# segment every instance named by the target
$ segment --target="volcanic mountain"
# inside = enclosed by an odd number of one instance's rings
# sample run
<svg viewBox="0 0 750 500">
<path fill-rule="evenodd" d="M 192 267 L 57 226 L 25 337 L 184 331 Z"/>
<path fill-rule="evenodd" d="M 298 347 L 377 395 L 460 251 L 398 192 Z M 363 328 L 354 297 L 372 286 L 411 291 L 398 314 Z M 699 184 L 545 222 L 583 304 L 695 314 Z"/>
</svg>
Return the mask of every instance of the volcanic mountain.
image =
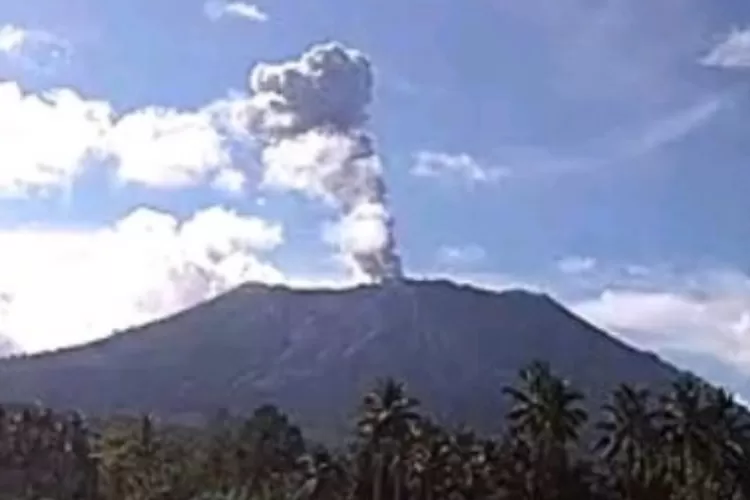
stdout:
<svg viewBox="0 0 750 500">
<path fill-rule="evenodd" d="M 443 281 L 402 281 L 343 290 L 295 290 L 279 286 L 245 285 L 186 311 L 148 325 L 121 332 L 99 342 L 49 353 L 0 361 L 0 399 L 15 401 L 39 400 L 54 407 L 77 408 L 93 413 L 149 411 L 171 417 L 208 416 L 220 408 L 241 412 L 265 403 L 276 403 L 306 427 L 328 434 L 348 429 L 360 398 L 378 377 L 392 376 L 406 383 L 410 393 L 422 401 L 425 410 L 451 424 L 467 424 L 483 430 L 495 430 L 506 408 L 501 387 L 515 382 L 518 370 L 533 360 L 544 360 L 588 396 L 590 407 L 601 403 L 609 390 L 621 382 L 660 386 L 672 380 L 679 372 L 655 356 L 630 347 L 572 314 L 547 296 L 518 290 L 497 293 Z"/>
</svg>

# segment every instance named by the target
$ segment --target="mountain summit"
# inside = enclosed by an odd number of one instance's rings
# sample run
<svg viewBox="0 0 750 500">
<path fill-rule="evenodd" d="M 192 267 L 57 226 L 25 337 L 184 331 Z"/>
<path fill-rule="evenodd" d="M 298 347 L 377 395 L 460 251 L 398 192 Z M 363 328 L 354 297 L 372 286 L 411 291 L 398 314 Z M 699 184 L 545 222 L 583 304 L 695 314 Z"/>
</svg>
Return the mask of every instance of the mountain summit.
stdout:
<svg viewBox="0 0 750 500">
<path fill-rule="evenodd" d="M 280 286 L 246 285 L 172 317 L 120 333 L 98 342 L 57 352 L 0 361 L 0 398 L 15 401 L 40 400 L 49 405 L 80 408 L 90 412 L 149 411 L 171 416 L 206 415 L 220 408 L 243 412 L 266 402 L 278 404 L 304 425 L 328 433 L 345 429 L 360 397 L 378 377 L 391 376 L 406 382 L 410 392 L 421 400 L 425 408 L 448 422 L 468 424 L 483 430 L 494 430 L 505 410 L 501 387 L 514 382 L 519 369 L 535 359 L 547 361 L 597 404 L 620 382 L 660 385 L 676 377 L 677 371 L 657 358 L 626 345 L 580 319 L 547 296 L 518 290 L 497 293 L 443 281 L 394 281 L 344 290 L 295 290 Z"/>
</svg>

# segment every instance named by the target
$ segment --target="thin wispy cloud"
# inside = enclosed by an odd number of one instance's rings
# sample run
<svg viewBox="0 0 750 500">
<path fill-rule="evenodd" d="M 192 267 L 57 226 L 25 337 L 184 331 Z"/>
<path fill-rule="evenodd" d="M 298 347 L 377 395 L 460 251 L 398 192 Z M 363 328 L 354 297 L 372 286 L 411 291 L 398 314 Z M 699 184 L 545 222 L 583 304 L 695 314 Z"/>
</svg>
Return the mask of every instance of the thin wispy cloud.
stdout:
<svg viewBox="0 0 750 500">
<path fill-rule="evenodd" d="M 632 160 L 645 157 L 671 145 L 681 142 L 710 124 L 717 115 L 732 105 L 747 88 L 744 84 L 718 92 L 712 92 L 684 106 L 644 123 L 640 126 L 620 132 L 616 136 L 602 137 L 588 145 L 580 147 L 580 151 L 573 156 L 551 152 L 542 147 L 525 147 L 507 146 L 499 150 L 496 162 L 504 166 L 499 167 L 484 163 L 467 154 L 452 154 L 434 151 L 421 151 L 415 154 L 411 172 L 413 176 L 442 182 L 448 184 L 480 185 L 496 184 L 502 181 L 515 181 L 548 179 L 571 175 L 584 175 L 599 171 L 632 165 Z"/>
<path fill-rule="evenodd" d="M 437 180 L 450 183 L 456 182 L 471 185 L 496 183 L 511 174 L 509 170 L 500 167 L 484 164 L 470 155 L 463 153 L 455 154 L 433 151 L 421 151 L 415 154 L 414 161 L 411 170 L 412 176 Z"/>
<path fill-rule="evenodd" d="M 204 5 L 204 12 L 209 19 L 216 21 L 225 17 L 232 17 L 241 18 L 255 22 L 266 22 L 270 17 L 258 5 L 246 2 L 236 1 L 225 2 L 220 0 L 208 0 Z"/>
<path fill-rule="evenodd" d="M 711 25 L 695 1 L 665 1 L 639 0 L 600 2 L 581 0 L 558 0 L 543 2 L 503 1 L 491 3 L 505 16 L 510 16 L 525 28 L 533 31 L 538 42 L 547 46 L 556 74 L 550 81 L 560 92 L 588 103 L 606 102 L 609 110 L 617 106 L 634 113 L 646 112 L 655 105 L 677 96 L 685 98 L 693 91 L 684 74 L 685 59 L 703 47 Z"/>
<path fill-rule="evenodd" d="M 593 147 L 591 151 L 582 153 L 578 159 L 567 159 L 562 157 L 555 161 L 548 161 L 540 165 L 531 162 L 527 168 L 514 170 L 514 177 L 531 177 L 576 174 L 585 174 L 607 169 L 619 168 L 625 166 L 632 166 L 633 160 L 644 158 L 665 148 L 683 141 L 693 134 L 708 126 L 717 115 L 729 107 L 746 87 L 742 86 L 732 88 L 722 92 L 708 94 L 688 105 L 674 110 L 643 124 L 640 128 L 635 128 L 620 134 L 615 138 L 604 138 L 599 141 L 600 145 Z"/>
<path fill-rule="evenodd" d="M 46 31 L 26 28 L 16 25 L 8 24 L 0 27 L 0 56 L 4 57 L 11 62 L 19 65 L 26 69 L 42 72 L 51 72 L 58 66 L 67 62 L 72 52 L 71 44 L 60 37 Z"/>
<path fill-rule="evenodd" d="M 750 68 L 750 27 L 742 30 L 735 29 L 730 32 L 723 41 L 718 44 L 707 54 L 700 61 L 703 65 L 707 66 L 731 69 L 745 69 Z"/>
<path fill-rule="evenodd" d="M 575 256 L 569 256 L 558 261 L 557 266 L 558 270 L 563 273 L 573 275 L 593 271 L 597 264 L 596 259 L 591 257 Z"/>
<path fill-rule="evenodd" d="M 481 246 L 477 244 L 463 244 L 459 245 L 446 245 L 439 248 L 437 254 L 437 261 L 438 265 L 451 266 L 465 266 L 478 264 L 485 260 L 487 256 L 486 250 Z"/>
<path fill-rule="evenodd" d="M 737 94 L 737 88 L 716 94 L 711 94 L 682 109 L 654 121 L 646 126 L 640 134 L 625 143 L 621 157 L 616 160 L 624 160 L 644 155 L 685 138 L 690 134 L 704 126 L 722 110 L 732 102 Z"/>
</svg>

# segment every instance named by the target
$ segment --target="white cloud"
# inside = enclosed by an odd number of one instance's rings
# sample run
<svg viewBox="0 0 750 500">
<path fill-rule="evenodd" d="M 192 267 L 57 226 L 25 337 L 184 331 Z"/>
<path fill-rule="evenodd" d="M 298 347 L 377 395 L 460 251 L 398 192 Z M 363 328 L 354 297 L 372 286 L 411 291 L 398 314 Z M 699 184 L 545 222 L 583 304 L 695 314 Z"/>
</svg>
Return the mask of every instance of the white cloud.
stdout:
<svg viewBox="0 0 750 500">
<path fill-rule="evenodd" d="M 576 273 L 545 279 L 539 276 L 526 279 L 510 275 L 449 270 L 445 272 L 412 273 L 413 277 L 444 277 L 459 283 L 466 283 L 498 291 L 514 288 L 522 288 L 551 295 L 582 318 L 629 343 L 643 349 L 664 352 L 667 356 L 696 355 L 710 359 L 750 376 L 750 275 L 734 269 L 678 269 L 668 265 L 647 267 L 642 265 L 610 266 L 595 261 L 595 267 L 583 277 Z M 592 261 L 586 258 L 575 263 L 587 268 Z M 699 370 L 705 366 L 687 366 Z M 729 380 L 716 380 L 725 384 Z"/>
<path fill-rule="evenodd" d="M 681 283 L 651 283 L 649 289 L 619 286 L 615 284 L 605 288 L 598 296 L 570 304 L 574 311 L 595 324 L 620 335 L 640 346 L 655 349 L 671 349 L 711 355 L 750 374 L 750 277 L 738 272 L 704 272 L 682 277 Z"/>
<path fill-rule="evenodd" d="M 477 264 L 486 258 L 486 250 L 478 244 L 467 244 L 465 245 L 449 245 L 443 246 L 438 250 L 437 257 L 438 264 L 452 266 L 461 266 Z"/>
<path fill-rule="evenodd" d="M 9 53 L 14 53 L 20 51 L 24 44 L 27 40 L 30 33 L 16 26 L 10 25 L 4 25 L 0 30 L 0 52 Z"/>
<path fill-rule="evenodd" d="M 713 48 L 706 56 L 701 59 L 702 65 L 724 68 L 750 68 L 750 27 L 742 30 L 733 29 L 724 40 Z"/>
<path fill-rule="evenodd" d="M 228 148 L 224 144 L 225 138 L 213 123 L 210 115 L 203 112 L 184 112 L 162 108 L 145 108 L 125 115 L 115 123 L 108 135 L 107 150 L 117 161 L 118 178 L 127 182 L 135 182 L 150 186 L 177 188 L 198 184 L 211 175 L 231 166 L 231 159 Z"/>
<path fill-rule="evenodd" d="M 505 168 L 484 165 L 468 154 L 452 154 L 430 151 L 420 151 L 415 156 L 411 172 L 414 176 L 435 179 L 450 182 L 455 180 L 472 185 L 499 182 L 511 173 Z"/>
<path fill-rule="evenodd" d="M 50 33 L 40 30 L 34 30 L 8 24 L 0 27 L 0 52 L 11 61 L 29 69 L 40 71 L 50 71 L 58 64 L 66 62 L 71 52 L 70 43 Z"/>
<path fill-rule="evenodd" d="M 221 0 L 208 0 L 204 5 L 204 12 L 211 20 L 215 21 L 227 16 L 238 17 L 257 22 L 264 22 L 269 19 L 268 15 L 258 6 L 247 2 L 235 1 L 225 2 Z"/>
<path fill-rule="evenodd" d="M 750 376 L 750 276 L 737 270 L 676 270 L 670 266 L 645 267 L 639 266 L 610 267 L 598 262 L 594 271 L 586 274 L 592 278 L 589 284 L 581 288 L 576 274 L 550 279 L 533 278 L 525 279 L 510 275 L 459 271 L 411 273 L 413 277 L 444 278 L 497 291 L 520 288 L 551 295 L 579 316 L 628 343 L 640 348 L 664 353 L 668 358 L 691 359 L 689 355 L 696 355 Z M 703 371 L 706 365 L 699 362 L 695 366 L 688 363 L 687 368 Z M 719 378 L 715 382 L 730 384 L 731 380 Z"/>
<path fill-rule="evenodd" d="M 284 279 L 279 270 L 262 258 L 262 254 L 273 250 L 284 241 L 280 224 L 238 214 L 220 207 L 206 209 L 185 220 L 142 206 L 110 226 L 87 230 L 60 230 L 24 229 L 0 231 L 0 295 L 4 299 L 0 305 L 0 334 L 8 336 L 29 352 L 87 341 L 109 334 L 113 330 L 149 321 L 188 307 L 246 281 L 280 282 Z"/>
<path fill-rule="evenodd" d="M 157 188 L 176 188 L 211 183 L 215 188 L 236 192 L 244 187 L 244 176 L 234 165 L 233 148 L 251 146 L 252 140 L 242 128 L 244 117 L 244 101 L 240 98 L 216 101 L 196 110 L 183 111 L 153 107 L 137 109 L 118 117 L 107 102 L 87 99 L 70 89 L 55 89 L 39 94 L 27 94 L 14 82 L 0 83 L 0 165 L 0 196 L 22 196 L 70 186 L 87 167 L 110 165 L 120 180 Z"/>
<path fill-rule="evenodd" d="M 560 260 L 557 264 L 558 270 L 565 274 L 579 274 L 591 271 L 596 267 L 596 260 L 590 257 L 574 256 L 570 256 Z"/>
<path fill-rule="evenodd" d="M 240 194 L 244 189 L 247 184 L 247 177 L 242 171 L 231 169 L 224 169 L 219 171 L 213 181 L 212 185 L 215 189 L 232 194 Z"/>
<path fill-rule="evenodd" d="M 69 185 L 87 165 L 87 160 L 103 152 L 104 139 L 111 125 L 111 110 L 108 104 L 101 101 L 85 100 L 72 90 L 60 89 L 37 95 L 24 94 L 16 83 L 0 83 L 0 163 L 0 196 L 23 196 L 34 190 L 45 190 L 56 187 Z"/>
</svg>

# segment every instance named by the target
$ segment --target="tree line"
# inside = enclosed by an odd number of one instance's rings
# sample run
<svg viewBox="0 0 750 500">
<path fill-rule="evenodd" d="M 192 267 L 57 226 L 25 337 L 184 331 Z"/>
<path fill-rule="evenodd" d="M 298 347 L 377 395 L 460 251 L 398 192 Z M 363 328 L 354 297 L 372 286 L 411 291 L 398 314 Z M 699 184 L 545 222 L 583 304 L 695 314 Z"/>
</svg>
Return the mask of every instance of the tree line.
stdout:
<svg viewBox="0 0 750 500">
<path fill-rule="evenodd" d="M 515 386 L 497 390 L 510 400 L 502 435 L 484 437 L 466 428 L 447 428 L 420 411 L 419 402 L 408 394 L 405 386 L 392 379 L 381 380 L 362 399 L 352 437 L 339 447 L 327 447 L 305 439 L 302 432 L 280 409 L 270 405 L 261 406 L 247 419 L 220 413 L 203 427 L 160 425 L 149 416 L 87 422 L 82 416 L 42 408 L 0 409 L 0 499 L 111 500 L 436 500 L 735 500 L 750 499 L 750 423 L 747 412 L 726 392 L 687 375 L 675 381 L 665 394 L 656 394 L 645 388 L 620 385 L 595 417 L 586 412 L 583 395 L 541 362 L 524 367 Z"/>
</svg>

